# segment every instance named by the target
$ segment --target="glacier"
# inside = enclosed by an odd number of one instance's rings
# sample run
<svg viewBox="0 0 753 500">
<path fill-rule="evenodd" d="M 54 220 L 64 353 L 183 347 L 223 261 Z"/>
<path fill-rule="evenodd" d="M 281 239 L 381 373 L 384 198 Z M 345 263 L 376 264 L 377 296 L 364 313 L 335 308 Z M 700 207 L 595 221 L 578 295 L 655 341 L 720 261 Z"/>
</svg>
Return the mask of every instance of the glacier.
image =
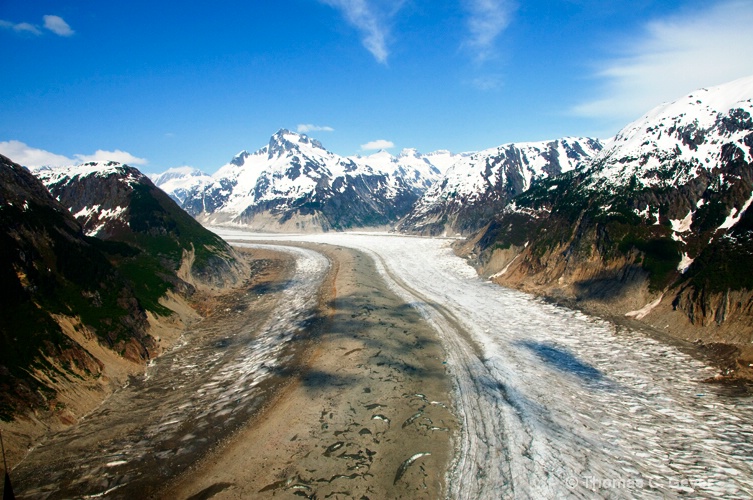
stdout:
<svg viewBox="0 0 753 500">
<path fill-rule="evenodd" d="M 329 233 L 318 235 L 271 236 L 279 242 L 304 240 L 354 248 L 370 255 L 388 285 L 433 325 L 442 341 L 455 388 L 454 407 L 463 429 L 457 438 L 455 459 L 448 473 L 448 498 L 677 498 L 750 497 L 753 493 L 753 433 L 750 429 L 753 406 L 750 395 L 737 393 L 733 387 L 705 383 L 717 370 L 685 351 L 691 347 L 660 340 L 647 333 L 595 318 L 486 281 L 451 250 L 452 239 L 411 237 L 386 234 Z M 247 242 L 270 236 L 227 229 L 215 229 L 225 240 Z"/>
</svg>

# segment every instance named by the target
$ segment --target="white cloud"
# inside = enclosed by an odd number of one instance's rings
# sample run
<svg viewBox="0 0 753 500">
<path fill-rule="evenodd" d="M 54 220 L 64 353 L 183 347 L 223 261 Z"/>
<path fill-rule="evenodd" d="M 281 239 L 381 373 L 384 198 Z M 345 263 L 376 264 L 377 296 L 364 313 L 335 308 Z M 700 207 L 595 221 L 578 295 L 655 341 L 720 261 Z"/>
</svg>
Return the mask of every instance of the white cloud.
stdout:
<svg viewBox="0 0 753 500">
<path fill-rule="evenodd" d="M 14 140 L 0 142 L 0 153 L 12 160 L 14 162 L 27 167 L 58 166 L 64 166 L 76 164 L 75 160 L 40 149 L 33 148 L 20 141 Z"/>
<path fill-rule="evenodd" d="M 36 35 L 40 35 L 42 34 L 41 30 L 37 27 L 29 23 L 24 22 L 20 23 L 14 23 L 4 20 L 0 20 L 0 28 L 13 30 L 17 32 L 25 32 L 30 33 Z"/>
<path fill-rule="evenodd" d="M 75 33 L 65 21 L 61 17 L 54 15 L 47 15 L 43 16 L 45 28 L 60 36 L 71 36 Z"/>
<path fill-rule="evenodd" d="M 482 62 L 490 57 L 493 53 L 496 39 L 509 25 L 513 13 L 517 5 L 511 0 L 463 0 L 466 9 L 469 13 L 468 24 L 469 36 L 463 45 L 473 51 L 478 62 Z"/>
<path fill-rule="evenodd" d="M 46 166 L 54 167 L 67 166 L 93 161 L 114 161 L 135 166 L 143 166 L 149 164 L 146 159 L 136 157 L 129 153 L 120 150 L 110 151 L 97 150 L 93 155 L 76 154 L 73 159 L 68 157 L 32 147 L 20 141 L 12 140 L 0 143 L 0 153 L 17 163 L 30 168 Z"/>
<path fill-rule="evenodd" d="M 401 8 L 405 0 L 389 0 L 385 2 L 377 2 L 366 0 L 319 0 L 323 3 L 340 11 L 348 23 L 353 26 L 360 32 L 364 46 L 375 58 L 379 63 L 386 64 L 389 54 L 387 43 L 387 39 L 389 35 L 389 21 Z"/>
<path fill-rule="evenodd" d="M 698 9 L 668 18 L 655 20 L 647 24 L 643 31 L 626 44 L 621 56 L 605 62 L 595 76 L 601 81 L 602 88 L 598 98 L 581 103 L 571 110 L 576 115 L 624 120 L 632 120 L 663 102 L 671 101 L 699 88 L 721 84 L 744 76 L 753 75 L 753 58 L 750 53 L 753 42 L 753 1 L 731 1 L 717 4 L 702 11 Z"/>
<path fill-rule="evenodd" d="M 371 141 L 361 145 L 361 149 L 365 151 L 373 150 L 388 149 L 396 147 L 393 142 L 386 140 L 381 139 L 379 140 Z"/>
<path fill-rule="evenodd" d="M 323 132 L 332 132 L 335 130 L 331 127 L 327 126 L 322 126 L 311 124 L 299 124 L 297 127 L 297 131 L 300 133 L 307 133 L 320 131 Z"/>
<path fill-rule="evenodd" d="M 104 161 L 113 161 L 134 166 L 140 165 L 141 166 L 148 164 L 147 160 L 143 158 L 138 158 L 127 152 L 119 150 L 111 151 L 97 150 L 94 154 L 90 155 L 76 154 L 75 156 L 78 161 L 82 163 L 97 161 L 97 162 Z"/>
<path fill-rule="evenodd" d="M 58 16 L 54 15 L 43 15 L 44 28 L 60 36 L 70 36 L 75 33 L 70 27 L 65 20 Z M 27 22 L 15 23 L 3 20 L 0 20 L 0 28 L 13 30 L 19 32 L 24 32 L 39 36 L 43 34 L 42 30 L 36 25 Z"/>
</svg>

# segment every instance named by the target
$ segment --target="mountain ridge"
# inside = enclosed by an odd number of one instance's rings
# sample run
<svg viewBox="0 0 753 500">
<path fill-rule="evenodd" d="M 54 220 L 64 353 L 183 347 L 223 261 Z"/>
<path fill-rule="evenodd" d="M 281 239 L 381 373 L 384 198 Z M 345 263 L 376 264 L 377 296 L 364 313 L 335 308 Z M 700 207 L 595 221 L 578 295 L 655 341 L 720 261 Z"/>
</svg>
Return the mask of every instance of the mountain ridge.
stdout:
<svg viewBox="0 0 753 500">
<path fill-rule="evenodd" d="M 398 229 L 405 232 L 431 235 L 450 234 L 468 235 L 480 229 L 512 199 L 542 179 L 578 168 L 588 162 L 592 156 L 602 149 L 603 145 L 599 140 L 588 138 L 564 138 L 546 141 L 511 143 L 488 149 L 463 157 L 449 168 L 441 180 L 430 187 L 409 213 L 398 225 Z"/>
<path fill-rule="evenodd" d="M 729 372 L 752 376 L 747 364 L 753 355 L 748 346 L 753 339 L 753 281 L 749 277 L 753 261 L 753 133 L 753 77 L 698 91 L 652 110 L 623 129 L 585 168 L 544 180 L 520 195 L 469 242 L 465 249 L 481 273 L 501 284 L 548 296 L 608 314 L 638 319 L 683 339 L 705 343 L 723 342 L 736 344 L 738 359 L 730 364 Z"/>
<path fill-rule="evenodd" d="M 423 191 L 439 174 L 439 170 L 406 150 L 400 159 L 384 158 L 378 153 L 369 157 L 342 157 L 326 150 L 320 142 L 305 135 L 281 129 L 271 137 L 269 143 L 253 153 L 243 150 L 211 176 L 185 176 L 181 184 L 174 179 L 157 181 L 187 211 L 205 224 L 227 224 L 274 231 L 289 230 L 322 231 L 374 226 L 389 227 L 406 213 Z"/>
<path fill-rule="evenodd" d="M 519 175 L 510 184 L 518 184 L 510 191 L 513 195 L 538 178 L 572 168 L 575 162 L 583 161 L 602 145 L 597 139 L 577 138 L 504 145 L 477 153 L 454 154 L 445 150 L 424 154 L 408 147 L 395 156 L 384 150 L 365 156 L 342 157 L 328 151 L 318 141 L 282 128 L 272 136 L 268 144 L 252 153 L 244 149 L 211 176 L 188 170 L 182 177 L 170 171 L 155 177 L 156 183 L 163 188 L 185 209 L 203 223 L 209 224 L 245 226 L 253 230 L 289 231 L 312 230 L 338 230 L 370 226 L 409 232 L 424 232 L 421 225 L 432 225 L 419 219 L 427 217 L 426 210 L 417 210 L 415 201 L 424 199 L 441 182 L 447 182 L 446 174 L 460 163 L 473 164 L 502 154 L 503 149 L 515 150 L 523 166 Z M 474 218 L 479 220 L 504 205 L 505 197 Z M 488 200 L 493 197 L 495 188 L 508 188 L 489 184 L 482 189 Z M 349 207 L 353 216 L 344 218 L 336 213 L 342 207 Z M 478 229 L 478 224 L 462 228 L 465 233 Z M 428 234 L 437 234 L 437 229 L 431 229 Z M 510 171 L 505 174 L 512 178 L 515 174 Z"/>
</svg>

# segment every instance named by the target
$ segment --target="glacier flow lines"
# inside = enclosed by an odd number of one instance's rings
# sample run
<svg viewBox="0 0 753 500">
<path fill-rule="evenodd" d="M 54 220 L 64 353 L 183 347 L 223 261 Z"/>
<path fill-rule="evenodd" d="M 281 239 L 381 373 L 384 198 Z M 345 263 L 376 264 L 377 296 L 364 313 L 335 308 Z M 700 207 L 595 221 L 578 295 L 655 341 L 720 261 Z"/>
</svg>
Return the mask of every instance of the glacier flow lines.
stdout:
<svg viewBox="0 0 753 500">
<path fill-rule="evenodd" d="M 58 434 L 31 452 L 15 471 L 24 498 L 149 498 L 170 479 L 185 470 L 250 420 L 287 379 L 286 370 L 294 368 L 297 339 L 305 338 L 305 332 L 318 313 L 319 293 L 330 265 L 326 257 L 310 250 L 288 247 L 271 248 L 294 256 L 295 268 L 285 281 L 264 291 L 254 286 L 239 294 L 224 312 L 191 328 L 177 345 L 154 361 L 144 377 L 134 377 L 128 386 L 116 392 L 78 425 Z"/>
<path fill-rule="evenodd" d="M 446 361 L 456 385 L 455 409 L 463 424 L 456 448 L 456 458 L 448 475 L 448 498 L 637 498 L 748 497 L 753 495 L 753 431 L 753 401 L 728 387 L 702 384 L 715 370 L 675 347 L 651 337 L 484 281 L 462 260 L 453 255 L 448 240 L 369 234 L 339 234 L 286 237 L 354 247 L 371 255 L 388 284 L 435 326 L 446 350 Z"/>
</svg>

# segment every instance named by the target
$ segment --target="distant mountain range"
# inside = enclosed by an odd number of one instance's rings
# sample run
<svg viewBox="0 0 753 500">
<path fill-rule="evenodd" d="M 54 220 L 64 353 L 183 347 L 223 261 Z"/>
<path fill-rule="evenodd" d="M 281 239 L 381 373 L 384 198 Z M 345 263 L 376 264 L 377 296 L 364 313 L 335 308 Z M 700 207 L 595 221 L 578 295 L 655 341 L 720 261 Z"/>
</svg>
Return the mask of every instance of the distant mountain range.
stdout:
<svg viewBox="0 0 753 500">
<path fill-rule="evenodd" d="M 558 140 L 527 143 L 508 144 L 462 157 L 450 166 L 443 177 L 429 188 L 398 226 L 401 231 L 428 235 L 457 234 L 468 235 L 482 228 L 514 198 L 539 181 L 583 166 L 604 147 L 598 139 L 582 138 L 565 138 Z"/>
<path fill-rule="evenodd" d="M 445 151 L 423 156 L 410 149 L 395 158 L 384 151 L 368 157 L 342 157 L 328 151 L 317 140 L 286 130 L 281 130 L 274 134 L 266 146 L 253 153 L 242 151 L 212 176 L 190 169 L 174 169 L 154 177 L 155 183 L 167 192 L 189 213 L 205 224 L 228 224 L 241 225 L 259 230 L 282 231 L 322 231 L 377 226 L 388 227 L 407 213 L 428 187 L 437 181 L 443 172 L 436 166 L 450 164 L 457 156 Z"/>
<path fill-rule="evenodd" d="M 254 153 L 243 151 L 211 176 L 190 168 L 173 169 L 154 177 L 154 181 L 197 219 L 208 224 L 236 224 L 259 230 L 284 231 L 321 231 L 380 226 L 390 228 L 400 221 L 398 227 L 400 231 L 427 234 L 455 233 L 466 234 L 479 229 L 512 198 L 540 179 L 576 168 L 589 159 L 603 147 L 597 139 L 571 138 L 535 143 L 509 144 L 477 153 L 454 154 L 444 151 L 422 154 L 409 148 L 395 157 L 384 150 L 369 156 L 342 157 L 328 151 L 317 140 L 281 129 L 270 140 L 269 144 Z"/>
</svg>

